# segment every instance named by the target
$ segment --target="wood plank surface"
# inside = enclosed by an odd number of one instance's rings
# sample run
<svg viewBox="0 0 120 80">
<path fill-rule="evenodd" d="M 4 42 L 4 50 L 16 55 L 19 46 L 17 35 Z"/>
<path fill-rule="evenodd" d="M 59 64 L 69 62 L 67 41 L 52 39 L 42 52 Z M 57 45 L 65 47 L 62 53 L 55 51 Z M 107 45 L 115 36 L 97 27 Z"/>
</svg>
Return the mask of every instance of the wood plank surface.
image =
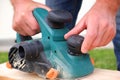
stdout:
<svg viewBox="0 0 120 80">
<path fill-rule="evenodd" d="M 6 63 L 2 63 L 4 64 L 0 64 L 0 80 L 46 80 L 44 79 L 43 79 L 37 75 L 33 73 L 28 73 L 22 72 L 18 70 L 13 69 L 9 69 L 6 67 Z M 95 69 L 93 73 L 89 75 L 82 77 L 78 79 L 75 80 L 120 80 L 120 72 L 118 71 L 113 70 L 99 69 Z"/>
</svg>

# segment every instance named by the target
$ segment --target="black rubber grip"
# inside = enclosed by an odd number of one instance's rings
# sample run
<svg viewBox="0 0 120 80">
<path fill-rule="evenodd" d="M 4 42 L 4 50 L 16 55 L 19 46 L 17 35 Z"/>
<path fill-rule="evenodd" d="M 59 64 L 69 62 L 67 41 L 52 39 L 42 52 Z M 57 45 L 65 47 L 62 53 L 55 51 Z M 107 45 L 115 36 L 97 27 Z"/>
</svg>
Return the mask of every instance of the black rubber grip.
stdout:
<svg viewBox="0 0 120 80">
<path fill-rule="evenodd" d="M 79 35 L 73 35 L 67 39 L 67 42 L 69 50 L 68 49 L 69 53 L 69 54 L 77 56 L 78 55 L 82 54 L 81 50 L 81 46 L 84 39 L 85 38 Z"/>
<path fill-rule="evenodd" d="M 49 12 L 47 17 L 47 21 L 50 27 L 60 29 L 58 28 L 63 28 L 64 27 L 64 23 L 71 22 L 72 21 L 72 17 L 71 13 L 67 12 L 69 11 L 63 10 L 53 10 Z"/>
</svg>

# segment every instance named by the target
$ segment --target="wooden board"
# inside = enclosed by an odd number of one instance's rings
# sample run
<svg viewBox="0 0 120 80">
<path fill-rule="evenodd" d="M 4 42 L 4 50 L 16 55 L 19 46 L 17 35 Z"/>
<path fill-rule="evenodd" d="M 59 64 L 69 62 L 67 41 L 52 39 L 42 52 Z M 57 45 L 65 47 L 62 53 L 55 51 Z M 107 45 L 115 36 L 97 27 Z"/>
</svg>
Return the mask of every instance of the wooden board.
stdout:
<svg viewBox="0 0 120 80">
<path fill-rule="evenodd" d="M 19 71 L 14 69 L 10 69 L 6 68 L 6 63 L 4 63 L 0 65 L 0 80 L 45 80 L 41 78 L 40 77 L 33 73 L 27 73 Z M 120 72 L 118 71 L 113 70 L 99 69 L 95 69 L 93 73 L 84 77 L 82 77 L 76 80 L 120 80 Z"/>
</svg>

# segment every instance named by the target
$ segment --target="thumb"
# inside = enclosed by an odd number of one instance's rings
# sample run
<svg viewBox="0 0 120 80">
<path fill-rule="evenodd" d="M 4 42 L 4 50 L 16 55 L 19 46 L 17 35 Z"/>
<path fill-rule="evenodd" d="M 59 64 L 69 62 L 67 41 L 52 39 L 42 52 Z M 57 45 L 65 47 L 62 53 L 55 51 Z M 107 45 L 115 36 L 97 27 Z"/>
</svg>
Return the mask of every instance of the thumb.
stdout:
<svg viewBox="0 0 120 80">
<path fill-rule="evenodd" d="M 47 10 L 47 11 L 51 11 L 51 8 L 41 3 L 34 2 L 33 5 L 35 3 L 34 9 L 35 8 L 39 7 Z"/>
<path fill-rule="evenodd" d="M 52 11 L 50 10 L 52 9 L 47 6 L 43 4 L 39 5 L 39 7 L 45 9 L 49 11 Z"/>
<path fill-rule="evenodd" d="M 82 32 L 86 27 L 84 20 L 81 20 L 74 28 L 64 35 L 64 38 L 67 39 L 71 36 L 75 34 L 78 34 Z"/>
</svg>

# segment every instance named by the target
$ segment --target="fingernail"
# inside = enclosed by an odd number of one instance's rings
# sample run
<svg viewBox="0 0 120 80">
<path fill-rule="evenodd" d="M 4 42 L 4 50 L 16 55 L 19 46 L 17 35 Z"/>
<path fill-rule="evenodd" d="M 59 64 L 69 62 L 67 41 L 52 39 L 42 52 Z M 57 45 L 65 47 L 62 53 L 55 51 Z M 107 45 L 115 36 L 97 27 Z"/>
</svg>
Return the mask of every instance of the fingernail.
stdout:
<svg viewBox="0 0 120 80">
<path fill-rule="evenodd" d="M 65 33 L 64 38 L 67 39 L 67 34 L 66 35 Z"/>
</svg>

